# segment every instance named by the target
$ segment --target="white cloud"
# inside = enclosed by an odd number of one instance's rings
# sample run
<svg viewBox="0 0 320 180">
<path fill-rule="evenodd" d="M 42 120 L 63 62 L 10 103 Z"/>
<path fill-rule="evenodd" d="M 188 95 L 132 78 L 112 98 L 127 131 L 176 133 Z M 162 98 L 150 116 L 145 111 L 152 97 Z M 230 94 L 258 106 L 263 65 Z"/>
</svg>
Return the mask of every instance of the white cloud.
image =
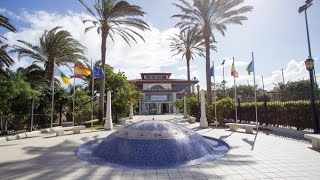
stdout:
<svg viewBox="0 0 320 180">
<path fill-rule="evenodd" d="M 304 61 L 291 60 L 283 71 L 285 83 L 286 83 L 289 81 L 293 81 L 304 80 L 309 79 L 309 74 L 305 67 Z M 282 73 L 279 69 L 279 71 L 276 71 L 272 72 L 272 75 L 266 78 L 265 79 L 265 85 L 266 89 L 270 90 L 273 89 L 274 83 L 282 82 L 283 81 L 282 77 Z M 319 74 L 316 75 L 319 76 Z"/>
<path fill-rule="evenodd" d="M 168 37 L 179 30 L 174 28 L 163 31 L 151 26 L 151 31 L 142 32 L 146 42 L 139 39 L 137 45 L 132 41 L 130 48 L 120 37 L 115 37 L 115 44 L 109 39 L 107 43 L 107 56 L 106 63 L 112 65 L 118 72 L 118 69 L 125 72 L 129 79 L 139 78 L 141 72 L 160 72 L 162 67 L 169 66 L 173 66 L 178 63 L 177 57 L 172 57 L 169 46 L 170 42 Z M 84 35 L 84 30 L 86 26 L 82 23 L 82 20 L 87 19 L 92 19 L 92 17 L 85 13 L 75 13 L 71 11 L 64 15 L 42 11 L 37 11 L 33 12 L 23 11 L 21 16 L 24 16 L 24 22 L 30 25 L 28 28 L 24 28 L 15 33 L 6 33 L 5 36 L 9 39 L 11 44 L 16 43 L 16 40 L 21 39 L 34 44 L 38 44 L 39 38 L 45 30 L 49 30 L 57 26 L 61 26 L 70 32 L 74 38 L 78 39 L 83 45 L 87 47 L 87 55 L 88 59 L 92 59 L 95 61 L 101 59 L 100 50 L 100 46 L 101 42 L 100 37 L 95 30 L 90 31 Z M 71 74 L 70 70 L 67 74 Z"/>
<path fill-rule="evenodd" d="M 109 38 L 107 45 L 107 58 L 106 63 L 114 67 L 116 72 L 119 70 L 125 72 L 129 79 L 140 78 L 140 72 L 172 72 L 172 78 L 182 79 L 186 79 L 186 65 L 184 60 L 179 56 L 172 57 L 169 46 L 169 37 L 178 31 L 178 29 L 173 28 L 162 31 L 155 27 L 151 26 L 151 31 L 142 32 L 146 42 L 139 40 L 136 45 L 133 41 L 130 48 L 121 38 L 117 37 L 114 44 Z M 15 14 L 5 9 L 0 9 L 0 12 L 5 12 L 10 16 L 29 25 L 29 26 L 21 29 L 16 33 L 9 32 L 4 35 L 13 43 L 16 43 L 16 40 L 21 39 L 34 44 L 38 44 L 39 38 L 43 32 L 57 26 L 61 26 L 67 30 L 87 48 L 87 57 L 95 61 L 100 59 L 100 45 L 101 41 L 99 36 L 95 30 L 89 32 L 84 34 L 85 25 L 83 25 L 82 20 L 87 19 L 92 19 L 91 16 L 85 13 L 75 13 L 71 11 L 64 15 L 42 11 L 29 12 L 23 10 L 21 14 Z M 305 68 L 303 61 L 291 60 L 284 70 L 285 81 L 295 81 L 309 78 L 309 75 Z M 190 64 L 191 78 L 196 77 L 200 80 L 200 84 L 202 88 L 206 89 L 205 82 L 205 62 L 203 58 L 197 58 Z M 245 68 L 249 62 L 240 58 L 235 57 L 235 65 L 240 74 L 240 78 L 237 79 L 237 84 L 253 84 L 252 76 L 246 75 Z M 265 89 L 269 90 L 273 89 L 273 83 L 282 82 L 282 78 L 281 71 L 275 71 L 264 77 Z M 225 57 L 226 62 L 224 66 L 225 72 L 225 78 L 227 82 L 227 86 L 233 86 L 233 77 L 230 76 L 230 69 L 232 62 L 232 57 Z M 216 72 L 216 82 L 220 82 L 223 80 L 222 73 L 222 67 L 221 62 L 215 62 Z M 14 69 L 22 66 L 26 66 L 31 62 L 29 58 L 21 61 L 17 61 L 13 68 Z M 261 75 L 257 73 L 256 81 L 261 89 Z M 315 67 L 320 66 L 319 58 L 315 58 Z M 71 74 L 71 71 L 63 67 L 67 74 Z M 317 79 L 319 79 L 320 74 L 317 74 Z"/>
</svg>

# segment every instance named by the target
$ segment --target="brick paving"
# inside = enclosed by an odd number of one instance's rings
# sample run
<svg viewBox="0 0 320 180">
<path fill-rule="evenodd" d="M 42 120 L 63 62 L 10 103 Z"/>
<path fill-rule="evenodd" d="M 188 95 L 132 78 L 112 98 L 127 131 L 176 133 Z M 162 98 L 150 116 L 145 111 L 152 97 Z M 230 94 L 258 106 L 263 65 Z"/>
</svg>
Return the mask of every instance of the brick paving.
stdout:
<svg viewBox="0 0 320 180">
<path fill-rule="evenodd" d="M 254 134 L 247 134 L 243 132 L 232 132 L 225 128 L 215 128 L 199 129 L 199 123 L 189 124 L 179 115 L 165 115 L 161 116 L 136 116 L 133 122 L 154 117 L 157 120 L 166 120 L 185 125 L 203 135 L 222 139 L 230 145 L 231 149 L 227 155 L 219 160 L 194 166 L 172 169 L 153 169 L 149 170 L 133 169 L 120 169 L 93 165 L 83 161 L 74 156 L 74 149 L 81 144 L 90 140 L 102 138 L 113 132 L 107 131 L 96 131 L 92 132 L 88 131 L 77 135 L 68 135 L 57 137 L 50 135 L 44 135 L 40 137 L 4 142 L 0 142 L 0 179 L 87 179 L 117 179 L 121 180 L 138 179 L 160 179 L 158 180 L 172 179 L 176 180 L 183 179 L 234 179 L 238 180 L 243 179 L 309 179 L 320 180 L 320 152 L 310 148 L 311 144 L 307 141 L 290 138 L 264 132 L 259 132 L 257 136 Z"/>
</svg>

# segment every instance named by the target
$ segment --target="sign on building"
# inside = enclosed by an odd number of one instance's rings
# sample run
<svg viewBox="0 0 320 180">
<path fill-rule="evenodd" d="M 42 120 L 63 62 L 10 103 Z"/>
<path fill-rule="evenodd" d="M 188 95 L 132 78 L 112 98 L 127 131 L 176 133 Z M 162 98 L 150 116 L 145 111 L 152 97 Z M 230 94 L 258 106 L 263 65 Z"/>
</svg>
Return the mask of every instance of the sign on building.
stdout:
<svg viewBox="0 0 320 180">
<path fill-rule="evenodd" d="M 167 101 L 167 95 L 152 95 L 151 97 L 151 101 Z"/>
</svg>

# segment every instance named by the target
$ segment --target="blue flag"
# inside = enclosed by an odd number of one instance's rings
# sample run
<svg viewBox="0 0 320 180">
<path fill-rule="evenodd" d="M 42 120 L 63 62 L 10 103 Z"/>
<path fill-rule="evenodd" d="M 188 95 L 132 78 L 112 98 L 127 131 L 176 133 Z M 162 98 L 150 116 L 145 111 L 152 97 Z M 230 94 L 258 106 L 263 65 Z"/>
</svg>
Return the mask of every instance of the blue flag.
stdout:
<svg viewBox="0 0 320 180">
<path fill-rule="evenodd" d="M 248 66 L 247 66 L 246 70 L 248 73 L 249 76 L 251 74 L 249 73 L 254 71 L 253 62 L 252 60 Z"/>
<path fill-rule="evenodd" d="M 104 72 L 102 68 L 94 66 L 96 67 L 94 67 L 94 71 L 93 75 L 94 79 L 100 78 L 104 77 Z"/>
</svg>

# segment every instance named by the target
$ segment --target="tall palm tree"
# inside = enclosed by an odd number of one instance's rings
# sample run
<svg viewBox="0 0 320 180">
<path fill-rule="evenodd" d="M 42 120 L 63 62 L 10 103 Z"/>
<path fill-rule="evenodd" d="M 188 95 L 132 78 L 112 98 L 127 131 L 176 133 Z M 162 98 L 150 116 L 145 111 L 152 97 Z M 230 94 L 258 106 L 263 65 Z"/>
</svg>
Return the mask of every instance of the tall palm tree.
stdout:
<svg viewBox="0 0 320 180">
<path fill-rule="evenodd" d="M 243 0 L 193 0 L 193 6 L 185 0 L 178 0 L 180 4 L 176 3 L 172 3 L 181 10 L 181 14 L 173 15 L 172 18 L 180 18 L 181 21 L 176 24 L 176 27 L 179 27 L 183 29 L 190 27 L 199 27 L 202 31 L 205 40 L 206 58 L 206 75 L 207 93 L 208 95 L 207 100 L 208 104 L 212 104 L 212 94 L 210 78 L 210 38 L 214 39 L 214 35 L 213 31 L 215 30 L 219 32 L 224 36 L 227 29 L 227 25 L 232 24 L 237 24 L 242 25 L 243 20 L 244 21 L 248 19 L 244 16 L 242 14 L 250 11 L 254 8 L 250 6 L 237 7 L 245 1 Z"/>
<path fill-rule="evenodd" d="M 170 41 L 172 42 L 170 44 L 171 52 L 175 52 L 174 56 L 180 54 L 182 55 L 182 59 L 186 58 L 187 70 L 188 87 L 187 91 L 187 95 L 190 96 L 191 92 L 190 69 L 190 60 L 195 58 L 196 56 L 200 56 L 204 57 L 203 51 L 204 53 L 205 49 L 205 43 L 203 39 L 203 35 L 201 31 L 199 29 L 195 28 L 189 28 L 183 31 L 180 31 L 180 33 L 170 37 Z M 211 44 L 211 49 L 215 49 L 215 46 Z"/>
<path fill-rule="evenodd" d="M 137 30 L 149 30 L 148 24 L 139 18 L 144 16 L 145 12 L 138 6 L 129 4 L 129 3 L 123 0 L 96 0 L 94 7 L 96 11 L 96 14 L 85 5 L 82 0 L 79 0 L 93 16 L 95 16 L 96 20 L 84 20 L 83 23 L 91 23 L 85 30 L 86 32 L 92 29 L 96 29 L 101 36 L 101 67 L 103 70 L 106 63 L 106 44 L 108 36 L 114 43 L 114 35 L 119 35 L 125 42 L 129 44 L 130 39 L 136 42 L 135 36 L 137 36 L 143 40 L 144 39 Z M 99 119 L 101 122 L 103 118 L 105 85 L 104 78 L 100 78 L 100 84 L 99 115 Z"/>
<path fill-rule="evenodd" d="M 64 65 L 69 66 L 68 63 L 74 63 L 83 60 L 87 60 L 84 54 L 86 48 L 79 43 L 78 41 L 73 38 L 69 32 L 61 29 L 61 27 L 56 27 L 48 31 L 46 30 L 39 40 L 39 45 L 34 45 L 22 40 L 17 40 L 22 44 L 14 46 L 16 48 L 11 52 L 17 52 L 19 60 L 24 57 L 29 57 L 35 60 L 33 63 L 43 63 L 45 67 L 47 81 L 51 84 L 54 64 L 55 63 L 59 65 Z"/>
<path fill-rule="evenodd" d="M 5 74 L 5 70 L 3 69 L 5 66 L 7 67 L 11 66 L 14 62 L 14 60 L 8 55 L 6 49 L 7 51 L 8 46 L 6 42 L 4 41 L 8 40 L 4 37 L 0 35 L 0 74 Z M 14 26 L 10 23 L 8 18 L 7 18 L 1 14 L 0 15 L 0 30 L 3 28 L 12 32 L 16 32 L 16 30 Z"/>
</svg>

